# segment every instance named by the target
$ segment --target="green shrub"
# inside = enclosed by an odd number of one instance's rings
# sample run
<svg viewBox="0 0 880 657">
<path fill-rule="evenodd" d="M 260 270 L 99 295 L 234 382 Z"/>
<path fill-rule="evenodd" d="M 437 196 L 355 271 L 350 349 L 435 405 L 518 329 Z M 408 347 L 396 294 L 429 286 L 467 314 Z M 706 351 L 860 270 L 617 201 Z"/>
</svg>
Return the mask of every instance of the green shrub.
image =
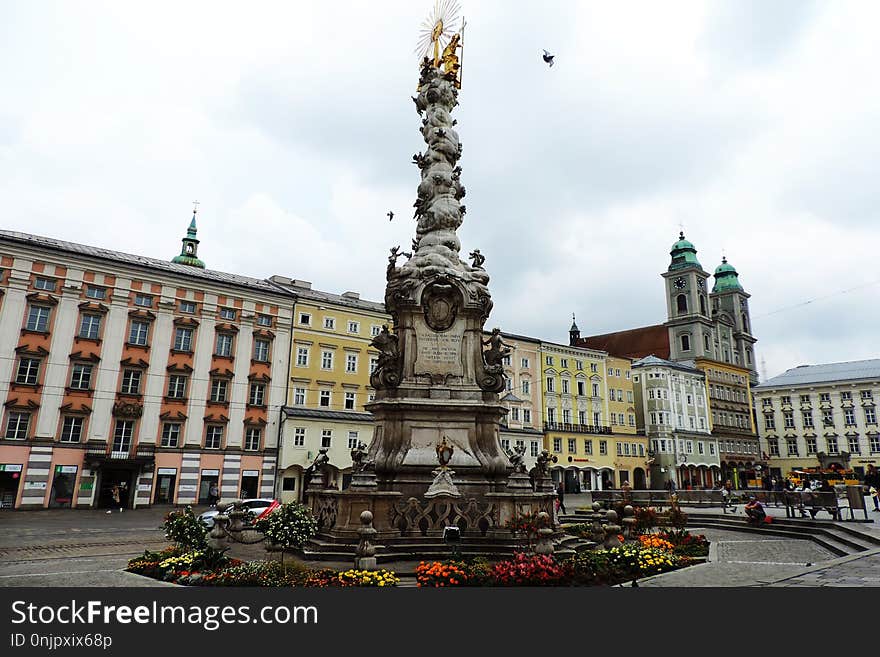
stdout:
<svg viewBox="0 0 880 657">
<path fill-rule="evenodd" d="M 263 533 L 268 541 L 284 549 L 300 549 L 311 538 L 317 533 L 318 527 L 317 522 L 308 508 L 297 502 L 291 502 L 282 505 L 272 513 L 256 522 L 255 529 Z"/>
<path fill-rule="evenodd" d="M 165 533 L 165 538 L 174 542 L 181 548 L 188 550 L 193 550 L 207 547 L 207 525 L 195 515 L 191 507 L 187 506 L 184 510 L 174 510 L 166 514 L 162 527 Z"/>
</svg>

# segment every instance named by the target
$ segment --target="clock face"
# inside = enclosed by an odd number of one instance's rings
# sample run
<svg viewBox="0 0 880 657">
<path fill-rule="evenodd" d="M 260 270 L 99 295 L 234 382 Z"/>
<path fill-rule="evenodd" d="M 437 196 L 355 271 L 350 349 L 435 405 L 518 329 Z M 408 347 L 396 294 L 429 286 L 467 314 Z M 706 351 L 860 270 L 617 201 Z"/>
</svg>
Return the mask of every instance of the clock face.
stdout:
<svg viewBox="0 0 880 657">
<path fill-rule="evenodd" d="M 705 288 L 705 280 L 701 278 L 697 281 L 698 286 L 701 290 Z"/>
<path fill-rule="evenodd" d="M 684 288 L 686 284 L 686 281 L 682 278 L 678 277 L 673 283 L 673 284 L 675 288 L 680 290 Z"/>
</svg>

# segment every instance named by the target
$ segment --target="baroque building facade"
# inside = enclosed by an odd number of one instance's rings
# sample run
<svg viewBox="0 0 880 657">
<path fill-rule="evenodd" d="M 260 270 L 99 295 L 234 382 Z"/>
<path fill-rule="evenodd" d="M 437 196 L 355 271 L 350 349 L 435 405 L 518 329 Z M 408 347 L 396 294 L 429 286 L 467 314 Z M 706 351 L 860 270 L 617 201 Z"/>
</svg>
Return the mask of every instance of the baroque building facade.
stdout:
<svg viewBox="0 0 880 657">
<path fill-rule="evenodd" d="M 771 476 L 784 477 L 792 470 L 804 467 L 812 467 L 852 469 L 862 478 L 868 465 L 880 465 L 880 431 L 876 405 L 880 397 L 880 359 L 867 360 L 795 367 L 756 386 L 754 390 L 762 450 L 767 453 Z"/>
<path fill-rule="evenodd" d="M 206 501 L 211 483 L 217 483 L 222 497 L 272 495 L 276 460 L 279 411 L 284 401 L 290 340 L 291 299 L 267 281 L 208 270 L 198 258 L 195 213 L 179 256 L 170 262 L 11 231 L 0 231 L 0 398 L 2 409 L 0 441 L 0 504 L 14 508 L 110 506 L 112 486 L 121 486 L 123 503 L 130 507 L 158 504 L 192 504 Z"/>
</svg>

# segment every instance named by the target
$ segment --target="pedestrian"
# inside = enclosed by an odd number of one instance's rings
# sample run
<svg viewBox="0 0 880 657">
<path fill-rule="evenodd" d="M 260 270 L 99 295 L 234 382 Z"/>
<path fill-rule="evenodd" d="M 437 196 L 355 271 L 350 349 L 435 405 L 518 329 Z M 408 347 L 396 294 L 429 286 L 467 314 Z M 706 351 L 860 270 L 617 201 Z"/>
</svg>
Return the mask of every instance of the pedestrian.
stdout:
<svg viewBox="0 0 880 657">
<path fill-rule="evenodd" d="M 868 487 L 868 493 L 871 497 L 874 505 L 874 512 L 880 512 L 880 473 L 873 464 L 869 464 L 864 479 L 864 485 Z"/>
<path fill-rule="evenodd" d="M 120 502 L 121 498 L 120 488 L 117 484 L 113 484 L 111 491 L 111 496 L 113 503 L 113 507 L 106 512 L 108 514 L 112 513 L 113 508 L 116 508 L 120 512 L 122 512 L 122 507 Z"/>
<path fill-rule="evenodd" d="M 567 513 L 564 503 L 564 483 L 560 482 L 557 488 L 557 499 L 558 509 L 563 513 Z"/>
<path fill-rule="evenodd" d="M 215 508 L 219 499 L 219 490 L 216 482 L 212 482 L 209 488 L 209 505 L 211 508 Z"/>
<path fill-rule="evenodd" d="M 766 518 L 766 513 L 760 501 L 753 495 L 751 495 L 747 503 L 744 507 L 745 513 L 747 514 L 749 522 L 761 525 Z"/>
</svg>

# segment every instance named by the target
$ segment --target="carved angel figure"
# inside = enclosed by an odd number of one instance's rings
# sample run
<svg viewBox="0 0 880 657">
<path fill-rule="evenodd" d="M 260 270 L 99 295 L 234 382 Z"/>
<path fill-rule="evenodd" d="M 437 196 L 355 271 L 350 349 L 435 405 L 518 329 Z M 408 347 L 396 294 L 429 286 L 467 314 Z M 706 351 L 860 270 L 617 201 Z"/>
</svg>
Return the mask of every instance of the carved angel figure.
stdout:
<svg viewBox="0 0 880 657">
<path fill-rule="evenodd" d="M 469 256 L 473 261 L 472 266 L 475 268 L 482 268 L 482 266 L 485 261 L 485 257 L 481 254 L 479 249 L 476 249 L 470 253 Z"/>
<path fill-rule="evenodd" d="M 511 348 L 501 339 L 500 328 L 495 327 L 488 339 L 482 341 L 482 345 L 487 345 L 491 348 L 483 352 L 483 355 L 487 370 L 503 369 L 503 359 L 511 353 Z"/>
<path fill-rule="evenodd" d="M 509 459 L 513 467 L 513 473 L 526 473 L 526 467 L 524 461 L 524 457 L 526 449 L 525 444 L 523 443 L 515 446 L 512 450 L 509 447 L 506 451 Z"/>
</svg>

